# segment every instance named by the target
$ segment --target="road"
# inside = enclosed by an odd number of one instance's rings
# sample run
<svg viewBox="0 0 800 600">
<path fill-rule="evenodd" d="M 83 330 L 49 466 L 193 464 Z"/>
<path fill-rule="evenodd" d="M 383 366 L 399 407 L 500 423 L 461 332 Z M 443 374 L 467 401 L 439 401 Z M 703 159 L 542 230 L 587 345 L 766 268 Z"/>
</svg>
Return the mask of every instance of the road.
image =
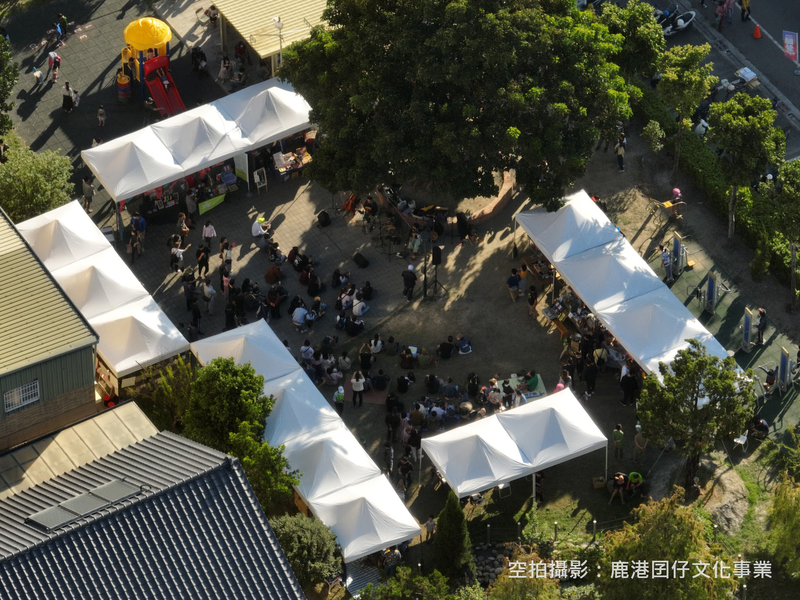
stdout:
<svg viewBox="0 0 800 600">
<path fill-rule="evenodd" d="M 752 21 L 742 22 L 738 6 L 734 12 L 732 25 L 725 23 L 722 32 L 716 31 L 714 14 L 715 6 L 713 0 L 706 0 L 707 8 L 700 7 L 699 1 L 679 0 L 657 0 L 653 4 L 663 9 L 676 2 L 687 10 L 695 10 L 698 15 L 693 28 L 670 39 L 669 44 L 695 44 L 710 43 L 712 50 L 709 58 L 714 64 L 714 74 L 721 79 L 735 79 L 734 72 L 746 65 L 756 72 L 762 84 L 758 90 L 760 95 L 772 99 L 778 98 L 778 125 L 787 132 L 787 159 L 800 158 L 800 81 L 800 77 L 793 74 L 798 65 L 783 55 L 782 30 L 800 32 L 800 13 L 797 9 L 795 0 L 774 0 L 770 6 L 760 0 L 751 0 Z M 760 26 L 762 37 L 757 39 L 752 38 L 757 22 Z M 718 99 L 724 99 L 722 92 Z"/>
</svg>

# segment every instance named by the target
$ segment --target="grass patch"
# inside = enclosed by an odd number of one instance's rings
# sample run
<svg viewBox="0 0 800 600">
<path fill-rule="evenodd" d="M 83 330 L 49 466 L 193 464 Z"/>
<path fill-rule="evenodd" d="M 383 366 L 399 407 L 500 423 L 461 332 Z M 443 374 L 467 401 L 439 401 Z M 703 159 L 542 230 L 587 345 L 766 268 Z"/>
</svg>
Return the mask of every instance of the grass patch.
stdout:
<svg viewBox="0 0 800 600">
<path fill-rule="evenodd" d="M 9 0 L 0 2 L 0 18 L 6 18 L 20 13 L 31 7 L 41 5 L 46 3 L 50 0 Z"/>
</svg>

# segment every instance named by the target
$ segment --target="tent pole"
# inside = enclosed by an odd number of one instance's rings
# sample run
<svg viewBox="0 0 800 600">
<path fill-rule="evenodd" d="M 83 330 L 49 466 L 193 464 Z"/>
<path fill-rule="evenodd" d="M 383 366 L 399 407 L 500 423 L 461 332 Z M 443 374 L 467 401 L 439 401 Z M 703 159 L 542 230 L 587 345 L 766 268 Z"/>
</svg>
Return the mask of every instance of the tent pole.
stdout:
<svg viewBox="0 0 800 600">
<path fill-rule="evenodd" d="M 608 481 L 608 445 L 606 445 L 605 452 L 605 481 Z"/>
</svg>

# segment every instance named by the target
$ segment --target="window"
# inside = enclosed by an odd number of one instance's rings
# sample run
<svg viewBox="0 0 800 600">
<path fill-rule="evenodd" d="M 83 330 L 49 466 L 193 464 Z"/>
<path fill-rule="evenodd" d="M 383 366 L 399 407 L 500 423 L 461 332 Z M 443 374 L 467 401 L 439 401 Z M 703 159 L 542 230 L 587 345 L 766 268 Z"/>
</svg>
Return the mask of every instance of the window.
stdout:
<svg viewBox="0 0 800 600">
<path fill-rule="evenodd" d="M 12 390 L 8 391 L 4 395 L 5 412 L 7 413 L 34 402 L 38 401 L 40 397 L 39 384 L 38 379 Z"/>
</svg>

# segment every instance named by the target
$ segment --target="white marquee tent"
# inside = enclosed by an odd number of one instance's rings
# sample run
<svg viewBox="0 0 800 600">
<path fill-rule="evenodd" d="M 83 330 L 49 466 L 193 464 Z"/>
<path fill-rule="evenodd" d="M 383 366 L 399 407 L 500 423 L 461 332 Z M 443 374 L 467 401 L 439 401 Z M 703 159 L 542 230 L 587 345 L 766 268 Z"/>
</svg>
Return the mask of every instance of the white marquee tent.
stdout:
<svg viewBox="0 0 800 600">
<path fill-rule="evenodd" d="M 313 512 L 336 534 L 346 562 L 351 562 L 391 545 L 411 539 L 420 533 L 419 526 L 370 457 L 267 324 L 260 320 L 239 328 L 192 343 L 191 347 L 201 363 L 205 364 L 218 357 L 232 357 L 239 364 L 250 363 L 254 370 L 265 378 L 264 392 L 276 398 L 272 413 L 266 423 L 264 439 L 274 446 L 283 445 L 291 467 L 302 472 L 297 491 Z"/>
<path fill-rule="evenodd" d="M 725 349 L 663 283 L 583 190 L 566 198 L 565 204 L 560 210 L 549 213 L 542 207 L 516 215 L 516 220 L 576 293 L 646 372 L 660 378 L 658 362 L 670 363 L 680 349 L 688 348 L 687 339 L 696 338 L 705 345 L 709 354 L 725 359 L 728 355 Z"/>
<path fill-rule="evenodd" d="M 136 373 L 144 367 L 163 361 L 189 349 L 189 344 L 151 297 L 83 209 L 77 200 L 17 225 L 19 230 L 71 300 L 82 313 L 99 335 L 98 353 L 117 379 Z"/>
<path fill-rule="evenodd" d="M 325 523 L 329 525 L 339 540 L 346 562 L 352 562 L 370 554 L 379 549 L 383 549 L 420 535 L 420 527 L 416 520 L 412 517 L 386 477 L 381 475 L 371 479 L 339 490 L 317 499 L 311 504 L 315 514 Z"/>
<path fill-rule="evenodd" d="M 272 78 L 200 107 L 175 116 L 93 148 L 82 151 L 82 159 L 115 201 L 119 202 L 181 178 L 201 169 L 261 147 L 308 128 L 310 105 L 287 84 Z"/>
<path fill-rule="evenodd" d="M 423 440 L 422 447 L 438 470 L 460 498 L 512 481 L 599 449 L 607 449 L 607 440 L 568 388 L 548 397 L 531 402 L 523 406 Z"/>
</svg>

